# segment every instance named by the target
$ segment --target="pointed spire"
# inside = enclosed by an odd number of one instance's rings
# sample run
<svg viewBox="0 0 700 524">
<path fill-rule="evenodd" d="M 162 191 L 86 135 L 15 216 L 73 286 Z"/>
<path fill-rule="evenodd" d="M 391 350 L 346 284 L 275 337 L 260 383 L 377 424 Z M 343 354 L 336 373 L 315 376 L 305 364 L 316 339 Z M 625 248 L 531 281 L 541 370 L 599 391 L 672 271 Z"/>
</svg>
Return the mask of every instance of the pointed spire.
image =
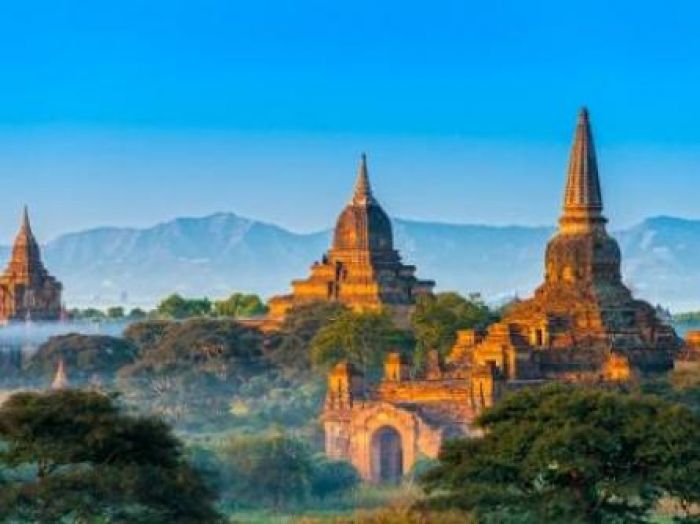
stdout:
<svg viewBox="0 0 700 524">
<path fill-rule="evenodd" d="M 589 231 L 595 224 L 599 225 L 605 223 L 602 213 L 603 206 L 597 162 L 595 148 L 587 109 L 583 107 L 580 111 L 570 156 L 566 187 L 564 195 L 563 212 L 560 222 L 563 232 L 579 233 Z"/>
<path fill-rule="evenodd" d="M 23 210 L 23 214 L 22 215 L 20 231 L 24 231 L 30 234 L 31 234 L 31 227 L 29 217 L 28 207 L 25 203 Z"/>
<path fill-rule="evenodd" d="M 40 250 L 31 228 L 28 209 L 25 204 L 22 214 L 20 227 L 14 241 L 11 258 L 7 268 L 6 273 L 22 280 L 29 279 L 32 272 L 44 274 L 45 270 L 41 261 Z"/>
<path fill-rule="evenodd" d="M 366 154 L 362 153 L 356 182 L 353 196 L 352 203 L 356 205 L 366 205 L 374 201 L 372 193 L 368 174 Z"/>
<path fill-rule="evenodd" d="M 60 358 L 58 364 L 54 378 L 51 385 L 51 390 L 57 390 L 66 389 L 69 385 L 66 372 L 63 358 Z"/>
</svg>

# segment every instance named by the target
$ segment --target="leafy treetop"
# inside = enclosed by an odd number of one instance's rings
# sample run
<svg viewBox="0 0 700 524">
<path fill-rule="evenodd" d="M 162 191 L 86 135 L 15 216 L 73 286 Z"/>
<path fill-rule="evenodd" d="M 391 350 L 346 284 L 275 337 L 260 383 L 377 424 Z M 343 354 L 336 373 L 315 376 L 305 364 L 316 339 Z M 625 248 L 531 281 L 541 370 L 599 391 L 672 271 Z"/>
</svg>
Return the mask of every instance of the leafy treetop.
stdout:
<svg viewBox="0 0 700 524">
<path fill-rule="evenodd" d="M 664 494 L 674 498 L 686 509 L 686 519 L 693 522 L 693 503 L 700 502 L 700 419 L 685 407 L 667 403 L 656 398 L 599 389 L 588 389 L 558 385 L 552 385 L 537 389 L 528 389 L 512 395 L 481 415 L 477 423 L 485 432 L 484 437 L 449 441 L 439 455 L 439 464 L 423 476 L 425 486 L 433 495 L 427 503 L 434 507 L 454 507 L 474 511 L 480 522 L 620 522 L 647 522 L 654 505 Z"/>
</svg>

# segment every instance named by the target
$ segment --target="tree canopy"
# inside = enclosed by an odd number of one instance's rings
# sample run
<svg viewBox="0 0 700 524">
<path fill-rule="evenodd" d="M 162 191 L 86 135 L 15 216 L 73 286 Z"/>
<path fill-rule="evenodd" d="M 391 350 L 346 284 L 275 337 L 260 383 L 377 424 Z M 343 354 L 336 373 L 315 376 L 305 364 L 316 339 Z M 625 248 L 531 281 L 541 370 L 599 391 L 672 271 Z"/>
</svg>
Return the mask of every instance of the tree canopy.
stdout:
<svg viewBox="0 0 700 524">
<path fill-rule="evenodd" d="M 685 508 L 688 521 L 695 521 L 692 504 L 700 501 L 700 419 L 685 407 L 668 403 L 653 397 L 602 390 L 552 385 L 541 388 L 524 390 L 507 398 L 480 416 L 477 423 L 485 433 L 483 437 L 450 441 L 442 449 L 437 466 L 426 473 L 422 480 L 431 496 L 427 503 L 434 507 L 454 507 L 475 512 L 481 522 L 646 522 L 655 503 L 664 495 L 674 498 Z"/>
<path fill-rule="evenodd" d="M 147 405 L 152 412 L 166 417 L 171 423 L 188 418 L 192 424 L 199 425 L 205 422 L 228 417 L 230 400 L 235 392 L 251 378 L 262 373 L 268 367 L 261 350 L 263 337 L 259 331 L 242 325 L 231 319 L 195 318 L 179 322 L 148 322 L 130 327 L 126 334 L 130 339 L 139 342 L 142 354 L 138 360 L 120 370 L 118 374 L 118 383 L 127 400 L 137 405 Z M 189 417 L 196 414 L 196 418 Z"/>
<path fill-rule="evenodd" d="M 182 319 L 200 316 L 209 316 L 212 312 L 212 305 L 208 298 L 199 298 L 191 299 L 185 298 L 178 294 L 172 294 L 160 302 L 156 309 L 157 314 L 162 318 L 169 319 Z"/>
<path fill-rule="evenodd" d="M 266 436 L 236 436 L 227 441 L 219 452 L 226 476 L 223 483 L 226 487 L 226 497 L 246 506 L 257 507 L 268 504 L 278 508 L 305 501 L 308 497 L 313 496 L 322 499 L 353 489 L 359 482 L 359 475 L 352 465 L 346 462 L 329 460 L 324 456 L 314 456 L 309 447 L 304 441 L 281 434 L 273 434 Z"/>
<path fill-rule="evenodd" d="M 461 329 L 484 328 L 497 319 L 497 315 L 482 301 L 479 295 L 471 295 L 467 298 L 453 292 L 445 292 L 430 296 L 420 296 L 411 320 L 420 351 L 424 352 L 435 349 L 444 354 L 448 352 L 455 342 L 457 331 Z"/>
<path fill-rule="evenodd" d="M 266 354 L 270 361 L 286 372 L 292 374 L 308 372 L 311 368 L 310 347 L 311 341 L 322 327 L 337 318 L 343 313 L 349 311 L 346 307 L 338 303 L 330 302 L 315 302 L 293 307 L 286 316 L 280 331 L 271 336 L 266 347 Z"/>
<path fill-rule="evenodd" d="M 25 373 L 30 380 L 34 380 L 43 385 L 47 385 L 55 372 L 59 360 L 63 360 L 67 368 L 70 380 L 77 384 L 95 381 L 102 383 L 112 381 L 117 371 L 122 367 L 134 361 L 138 356 L 138 347 L 129 341 L 116 337 L 101 335 L 91 335 L 69 334 L 52 337 L 38 348 L 26 364 Z"/>
<path fill-rule="evenodd" d="M 95 392 L 66 390 L 46 393 L 16 393 L 0 406 L 0 464 L 4 466 L 0 504 L 0 521 L 52 523 L 61 522 L 107 522 L 122 523 L 219 522 L 219 516 L 213 507 L 214 495 L 182 458 L 180 444 L 163 422 L 153 419 L 126 415 L 120 412 L 112 398 Z"/>
<path fill-rule="evenodd" d="M 354 364 L 365 373 L 377 372 L 381 367 L 387 352 L 391 350 L 409 352 L 412 345 L 412 338 L 409 333 L 398 330 L 388 315 L 384 313 L 370 312 L 359 312 L 345 311 L 319 329 L 310 343 L 312 363 L 316 366 L 325 368 L 331 366 L 342 360 L 347 360 Z"/>
<path fill-rule="evenodd" d="M 267 307 L 258 295 L 252 294 L 234 293 L 226 299 L 214 301 L 214 311 L 217 316 L 227 316 L 235 318 L 249 318 L 263 316 L 267 311 Z"/>
</svg>

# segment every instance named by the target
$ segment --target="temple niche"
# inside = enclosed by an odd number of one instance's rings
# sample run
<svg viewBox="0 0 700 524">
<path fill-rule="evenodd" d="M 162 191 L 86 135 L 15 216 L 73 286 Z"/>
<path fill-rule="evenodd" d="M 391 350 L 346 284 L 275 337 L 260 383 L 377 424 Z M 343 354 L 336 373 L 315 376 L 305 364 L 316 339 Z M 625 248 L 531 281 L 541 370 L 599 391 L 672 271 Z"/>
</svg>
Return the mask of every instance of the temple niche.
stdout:
<svg viewBox="0 0 700 524">
<path fill-rule="evenodd" d="M 55 278 L 48 273 L 41 260 L 40 248 L 32 232 L 26 206 L 22 218 L 20 229 L 15 239 L 10 260 L 4 272 L 0 277 L 0 322 L 6 323 L 14 321 L 51 321 L 60 319 L 62 311 L 62 304 L 61 300 L 62 286 Z"/>
<path fill-rule="evenodd" d="M 659 320 L 652 305 L 634 298 L 622 281 L 620 248 L 606 230 L 598 168 L 588 113 L 584 108 L 579 117 L 570 159 L 559 229 L 546 248 L 544 282 L 530 299 L 515 303 L 498 323 L 492 324 L 486 332 L 467 330 L 458 332 L 456 343 L 444 362 L 436 352 L 431 352 L 421 376 L 410 377 L 407 363 L 397 354 L 390 354 L 386 360 L 383 380 L 377 385 L 367 384 L 361 374 L 348 363 L 342 361 L 329 373 L 327 396 L 322 416 L 325 432 L 326 453 L 331 457 L 351 461 L 366 481 L 391 482 L 410 471 L 420 456 L 435 457 L 446 437 L 475 435 L 473 422 L 479 412 L 497 402 L 505 391 L 551 381 L 588 383 L 628 381 L 643 374 L 668 371 L 682 343 L 672 328 Z"/>
<path fill-rule="evenodd" d="M 399 254 L 395 248 L 391 221 L 372 193 L 368 174 L 366 156 L 362 155 L 353 196 L 338 218 L 334 232 L 332 246 L 322 259 L 313 264 L 309 278 L 292 281 L 292 293 L 271 298 L 269 302 L 269 321 L 280 323 L 293 306 L 319 301 L 330 301 L 342 303 L 357 311 L 388 311 L 401 326 L 407 324 L 412 309 L 418 296 L 432 293 L 434 282 L 416 279 L 414 266 L 403 264 Z"/>
</svg>

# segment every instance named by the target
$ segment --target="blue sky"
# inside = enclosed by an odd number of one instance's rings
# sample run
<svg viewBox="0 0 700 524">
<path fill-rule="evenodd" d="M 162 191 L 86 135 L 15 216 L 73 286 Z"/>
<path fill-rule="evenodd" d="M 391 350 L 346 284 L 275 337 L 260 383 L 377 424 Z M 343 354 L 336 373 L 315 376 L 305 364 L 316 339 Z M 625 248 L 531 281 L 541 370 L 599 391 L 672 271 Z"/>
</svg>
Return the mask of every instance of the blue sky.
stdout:
<svg viewBox="0 0 700 524">
<path fill-rule="evenodd" d="M 359 152 L 367 151 L 376 192 L 388 211 L 397 216 L 455 222 L 551 224 L 556 218 L 576 112 L 581 103 L 590 106 L 598 146 L 608 215 L 613 227 L 622 227 L 649 215 L 668 214 L 700 218 L 700 31 L 700 3 L 689 1 L 654 2 L 462 1 L 196 1 L 71 2 L 55 1 L 0 3 L 0 210 L 0 243 L 14 235 L 22 203 L 30 204 L 36 228 L 45 240 L 63 232 L 106 224 L 143 226 L 178 216 L 231 211 L 305 231 L 328 227 L 349 195 Z"/>
</svg>

